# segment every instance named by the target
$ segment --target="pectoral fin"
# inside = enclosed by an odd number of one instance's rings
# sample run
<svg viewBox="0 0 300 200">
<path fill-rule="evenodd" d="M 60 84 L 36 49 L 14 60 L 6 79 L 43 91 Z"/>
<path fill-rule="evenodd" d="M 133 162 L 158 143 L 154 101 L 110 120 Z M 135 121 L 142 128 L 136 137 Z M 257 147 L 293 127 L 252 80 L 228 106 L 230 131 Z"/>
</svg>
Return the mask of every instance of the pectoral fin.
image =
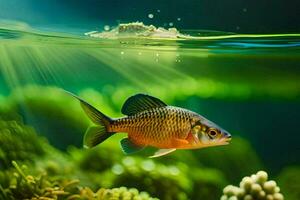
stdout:
<svg viewBox="0 0 300 200">
<path fill-rule="evenodd" d="M 170 153 L 176 150 L 175 148 L 171 149 L 160 149 L 157 151 L 156 151 L 154 155 L 149 157 L 150 158 L 154 158 L 162 156 Z"/>
<path fill-rule="evenodd" d="M 125 154 L 131 154 L 139 151 L 143 149 L 144 148 L 143 146 L 139 146 L 130 141 L 130 139 L 128 138 L 124 138 L 120 141 L 121 147 L 122 149 Z"/>
</svg>

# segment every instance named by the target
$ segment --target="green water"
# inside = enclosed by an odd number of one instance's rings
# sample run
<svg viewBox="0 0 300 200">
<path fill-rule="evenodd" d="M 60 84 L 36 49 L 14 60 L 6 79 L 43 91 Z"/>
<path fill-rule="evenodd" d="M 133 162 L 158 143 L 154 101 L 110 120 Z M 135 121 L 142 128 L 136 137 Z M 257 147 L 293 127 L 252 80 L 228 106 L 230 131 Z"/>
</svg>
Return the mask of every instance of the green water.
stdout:
<svg viewBox="0 0 300 200">
<path fill-rule="evenodd" d="M 284 168 L 290 165 L 299 165 L 299 157 L 300 153 L 299 144 L 300 134 L 299 130 L 300 108 L 300 34 L 248 35 L 240 35 L 203 32 L 196 30 L 184 32 L 194 37 L 183 39 L 156 39 L 144 38 L 100 39 L 68 34 L 43 32 L 29 29 L 19 30 L 2 27 L 0 31 L 0 96 L 5 107 L 12 95 L 18 95 L 28 101 L 30 105 L 20 103 L 19 113 L 22 117 L 24 122 L 32 126 L 41 134 L 46 136 L 52 145 L 60 149 L 65 150 L 72 146 L 81 147 L 83 134 L 87 124 L 70 126 L 64 117 L 71 115 L 77 102 L 60 100 L 65 98 L 47 87 L 61 88 L 84 96 L 104 112 L 114 117 L 121 116 L 120 111 L 122 104 L 129 96 L 139 92 L 148 93 L 161 99 L 170 104 L 194 110 L 220 125 L 233 134 L 233 138 L 240 137 L 248 140 L 263 163 L 263 169 L 267 169 L 273 178 Z M 212 154 L 222 151 L 227 147 L 212 149 L 196 150 L 201 156 L 201 151 Z M 216 167 L 209 161 L 204 161 L 204 167 Z M 250 172 L 254 173 L 258 168 L 249 166 Z M 118 147 L 118 142 L 116 138 L 111 144 Z M 50 122 L 47 114 L 51 115 L 55 120 Z M 34 86 L 41 86 L 37 90 Z M 58 102 L 64 102 L 63 106 Z"/>
<path fill-rule="evenodd" d="M 173 91 L 178 89 L 176 82 L 182 81 L 179 87 L 184 92 L 205 97 L 236 98 L 255 98 L 259 97 L 274 98 L 289 98 L 293 99 L 299 96 L 299 70 L 298 66 L 299 60 L 299 35 L 295 34 L 285 35 L 259 35 L 207 36 L 194 39 L 177 40 L 133 39 L 118 39 L 114 40 L 96 39 L 66 35 L 35 33 L 1 29 L 1 71 L 6 82 L 4 86 L 5 92 L 10 88 L 33 83 L 55 85 L 68 89 L 80 89 L 86 87 L 90 87 L 100 90 L 106 85 L 119 86 L 125 85 L 137 90 L 151 92 L 159 87 L 160 92 L 173 87 Z"/>
</svg>

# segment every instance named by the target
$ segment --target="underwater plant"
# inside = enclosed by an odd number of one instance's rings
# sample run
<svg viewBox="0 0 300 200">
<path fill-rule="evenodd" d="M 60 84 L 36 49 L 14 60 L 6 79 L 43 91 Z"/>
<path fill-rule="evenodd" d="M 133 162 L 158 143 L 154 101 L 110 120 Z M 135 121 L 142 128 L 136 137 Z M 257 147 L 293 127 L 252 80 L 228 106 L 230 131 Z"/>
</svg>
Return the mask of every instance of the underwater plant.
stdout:
<svg viewBox="0 0 300 200">
<path fill-rule="evenodd" d="M 125 187 L 119 187 L 121 188 L 106 189 L 102 188 L 97 191 L 96 193 L 97 199 L 102 200 L 157 200 L 159 199 L 155 198 L 150 197 L 148 193 L 144 192 L 139 192 L 137 189 L 133 188 L 129 189 Z"/>
<path fill-rule="evenodd" d="M 35 176 L 27 173 L 28 167 L 24 165 L 20 166 L 14 160 L 12 164 L 16 170 L 14 172 L 10 172 L 10 183 L 8 187 L 4 187 L 0 184 L 0 199 L 7 200 L 12 200 L 29 199 L 36 200 L 40 199 L 47 200 L 56 200 L 54 199 L 69 200 L 81 199 L 92 200 L 157 200 L 151 197 L 145 192 L 140 192 L 136 189 L 132 188 L 128 189 L 124 187 L 109 189 L 101 188 L 94 192 L 88 187 L 80 186 L 80 181 L 76 179 L 70 180 L 63 178 L 53 178 L 49 177 L 46 173 L 41 173 Z"/>
<path fill-rule="evenodd" d="M 37 135 L 34 129 L 28 126 L 27 126 L 20 122 L 14 121 L 6 121 L 0 119 L 0 170 L 7 169 L 11 166 L 11 160 L 22 161 L 27 161 L 32 162 L 36 157 L 40 157 L 46 155 L 46 150 L 49 146 L 45 139 L 43 139 Z"/>
<path fill-rule="evenodd" d="M 249 178 L 248 176 L 244 177 L 240 183 L 240 187 L 238 187 L 231 185 L 226 186 L 223 191 L 224 195 L 221 198 L 221 200 L 283 200 L 284 198 L 282 194 L 280 193 L 280 189 L 277 185 L 275 181 L 271 180 L 268 181 L 268 174 L 264 171 L 258 171 L 257 173 L 252 175 Z"/>
<path fill-rule="evenodd" d="M 119 187 L 125 185 L 128 187 L 135 187 L 139 190 L 143 190 L 148 192 L 153 195 L 165 200 L 184 200 L 188 199 L 188 194 L 192 187 L 191 182 L 188 178 L 184 172 L 175 165 L 171 166 L 167 166 L 160 164 L 156 163 L 151 159 L 143 160 L 145 159 L 130 157 L 125 157 L 121 163 L 117 163 L 113 166 L 111 171 L 115 175 L 112 179 L 112 187 Z"/>
<path fill-rule="evenodd" d="M 156 159 L 144 159 L 144 153 L 128 157 L 124 157 L 118 146 L 106 142 L 102 145 L 92 149 L 82 151 L 76 148 L 71 148 L 69 151 L 73 160 L 75 165 L 79 167 L 83 172 L 84 177 L 80 178 L 81 182 L 88 180 L 88 184 L 92 187 L 99 185 L 103 187 L 119 187 L 124 186 L 131 187 L 135 187 L 140 190 L 144 190 L 162 199 L 199 199 L 213 200 L 221 195 L 222 189 L 228 182 L 221 170 L 209 168 L 205 168 L 195 161 L 192 154 L 188 151 L 179 151 L 172 155 L 164 157 L 168 160 L 160 158 Z M 110 156 L 107 156 L 107 152 L 110 152 Z"/>
<path fill-rule="evenodd" d="M 100 146 L 102 147 L 97 147 L 87 150 L 77 149 L 79 148 L 73 147 L 68 149 L 68 151 L 72 158 L 74 162 L 80 169 L 84 171 L 95 172 L 99 173 L 109 169 L 116 163 L 122 159 L 122 153 L 117 145 L 104 144 Z M 107 152 L 110 152 L 110 156 L 107 156 Z"/>
</svg>

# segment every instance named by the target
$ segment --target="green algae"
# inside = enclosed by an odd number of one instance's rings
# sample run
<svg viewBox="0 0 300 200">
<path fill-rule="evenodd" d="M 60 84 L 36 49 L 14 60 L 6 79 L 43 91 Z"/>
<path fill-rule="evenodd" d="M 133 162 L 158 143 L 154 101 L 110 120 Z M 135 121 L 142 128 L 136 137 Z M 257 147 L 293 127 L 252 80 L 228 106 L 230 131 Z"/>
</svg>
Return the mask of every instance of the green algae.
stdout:
<svg viewBox="0 0 300 200">
<path fill-rule="evenodd" d="M 5 121 L 0 119 L 0 170 L 11 168 L 11 160 L 22 161 L 27 161 L 31 162 L 37 157 L 45 156 L 48 145 L 46 141 L 38 137 L 33 128 L 17 122 L 15 121 Z"/>
<path fill-rule="evenodd" d="M 80 186 L 80 182 L 76 179 L 70 180 L 63 178 L 58 179 L 54 179 L 48 176 L 44 173 L 35 176 L 27 173 L 25 165 L 19 166 L 16 161 L 12 161 L 12 165 L 14 166 L 15 170 L 10 176 L 10 184 L 8 188 L 4 188 L 0 184 L 0 199 L 11 200 L 27 199 L 38 200 L 52 200 L 61 199 L 70 200 L 74 199 L 97 200 L 141 200 L 154 200 L 157 198 L 152 198 L 145 192 L 140 192 L 134 188 L 128 189 L 124 187 L 109 189 L 101 188 L 94 192 L 88 187 L 84 187 Z"/>
</svg>

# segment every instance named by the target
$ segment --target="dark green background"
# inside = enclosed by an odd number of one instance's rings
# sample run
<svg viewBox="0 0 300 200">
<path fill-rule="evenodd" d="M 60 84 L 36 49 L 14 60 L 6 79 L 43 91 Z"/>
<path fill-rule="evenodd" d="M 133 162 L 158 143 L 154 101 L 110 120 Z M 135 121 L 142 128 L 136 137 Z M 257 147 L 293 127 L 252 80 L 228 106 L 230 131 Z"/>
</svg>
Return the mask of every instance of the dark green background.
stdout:
<svg viewBox="0 0 300 200">
<path fill-rule="evenodd" d="M 74 29 L 92 30 L 97 28 L 101 29 L 104 24 L 116 25 L 119 22 L 142 21 L 146 23 L 161 26 L 165 23 L 174 22 L 174 25 L 180 29 L 207 29 L 248 33 L 276 33 L 299 32 L 300 28 L 300 19 L 299 15 L 300 1 L 296 0 L 251 0 L 246 1 L 230 0 L 186 0 L 188 1 L 176 0 L 171 1 L 163 0 L 149 1 L 133 0 L 129 1 L 115 0 L 50 0 L 38 1 L 40 0 L 0 0 L 0 18 L 20 20 L 36 26 L 54 27 L 67 26 Z M 154 18 L 150 19 L 146 16 L 150 13 L 154 13 Z M 179 16 L 182 21 L 176 21 Z M 160 9 L 160 13 L 156 12 Z"/>
</svg>

